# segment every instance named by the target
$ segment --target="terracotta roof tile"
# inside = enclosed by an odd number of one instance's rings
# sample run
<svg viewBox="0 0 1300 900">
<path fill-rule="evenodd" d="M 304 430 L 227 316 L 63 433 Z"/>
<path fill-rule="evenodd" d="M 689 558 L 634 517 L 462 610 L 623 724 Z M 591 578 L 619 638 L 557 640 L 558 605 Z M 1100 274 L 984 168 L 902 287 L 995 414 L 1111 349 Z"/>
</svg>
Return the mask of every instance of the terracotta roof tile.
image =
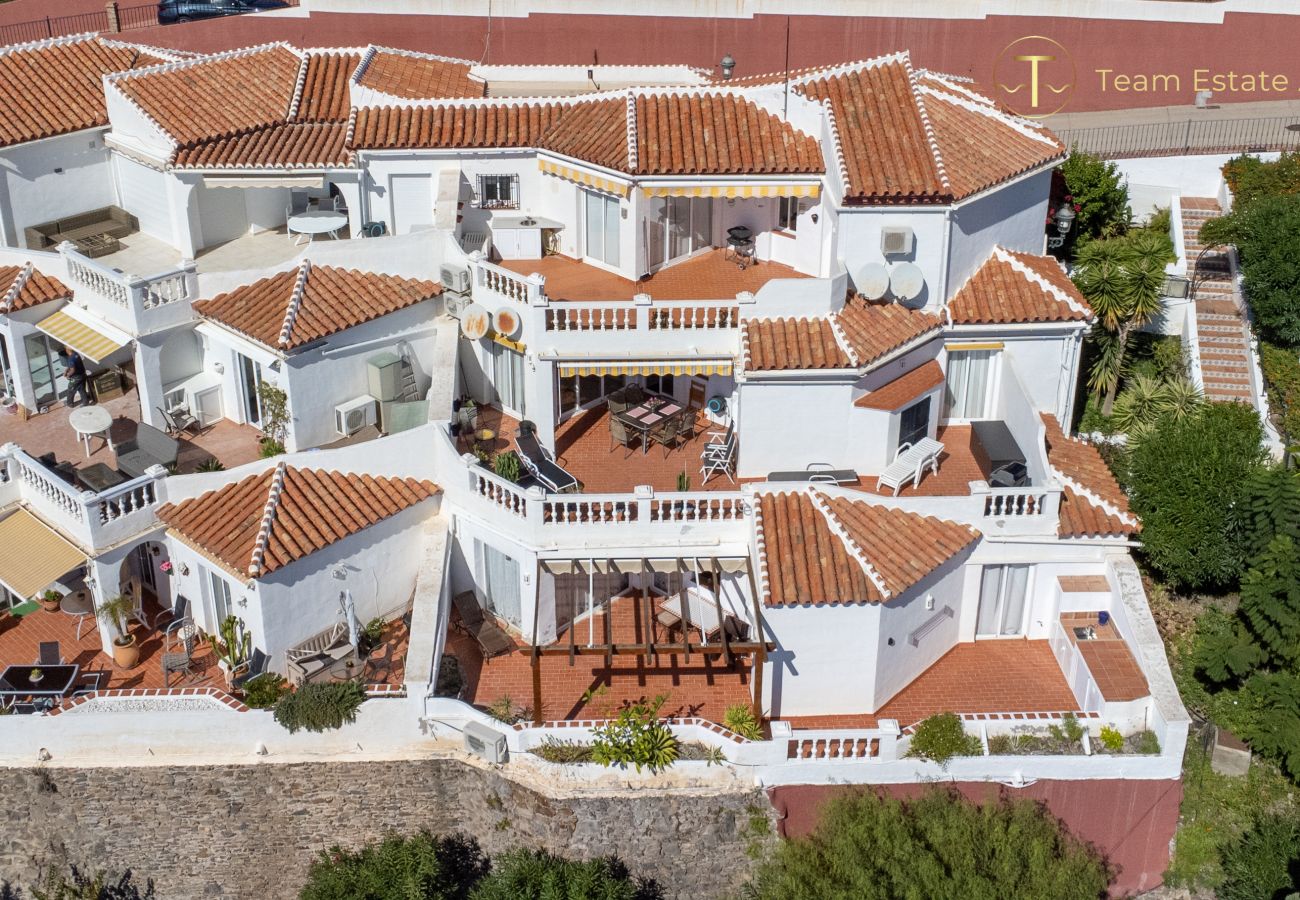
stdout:
<svg viewBox="0 0 1300 900">
<path fill-rule="evenodd" d="M 992 255 L 953 296 L 948 308 L 954 324 L 1002 324 L 1048 322 L 1085 322 L 1091 318 L 1091 310 L 1086 300 L 1052 259 L 995 248 Z"/>
<path fill-rule="evenodd" d="M 347 124 L 336 122 L 296 122 L 278 124 L 229 137 L 206 141 L 178 150 L 172 163 L 178 168 L 318 168 L 347 166 L 351 157 L 345 146 Z"/>
<path fill-rule="evenodd" d="M 869 365 L 893 351 L 942 328 L 942 321 L 938 316 L 895 303 L 871 303 L 855 296 L 834 317 L 858 359 L 859 365 Z"/>
<path fill-rule="evenodd" d="M 781 319 L 752 319 L 744 322 L 744 338 L 747 357 L 746 367 L 753 371 L 774 370 L 829 369 L 852 367 L 852 361 L 836 339 L 833 327 L 829 318 Z"/>
<path fill-rule="evenodd" d="M 390 95 L 407 99 L 460 98 L 480 98 L 486 95 L 486 83 L 469 77 L 471 62 L 388 50 L 377 50 L 369 59 L 358 80 L 359 85 Z"/>
<path fill-rule="evenodd" d="M 388 478 L 290 467 L 281 465 L 187 500 L 161 506 L 157 511 L 159 518 L 188 543 L 233 572 L 253 577 L 262 577 L 379 522 L 439 492 L 434 484 L 409 478 Z M 269 533 L 259 542 L 259 533 L 269 505 L 272 509 Z M 271 501 L 272 486 L 278 475 L 282 482 L 277 500 Z"/>
<path fill-rule="evenodd" d="M 888 411 L 898 409 L 927 392 L 943 384 L 946 377 L 937 361 L 931 360 L 856 400 L 854 405 L 859 408 L 868 408 Z"/>
<path fill-rule="evenodd" d="M 968 526 L 857 500 L 802 492 L 761 495 L 757 498 L 760 560 L 765 584 L 765 603 L 770 606 L 827 603 L 881 602 L 898 597 L 978 540 L 980 534 Z"/>
<path fill-rule="evenodd" d="M 59 280 L 43 273 L 27 264 L 23 266 L 0 266 L 0 313 L 9 313 L 29 308 L 57 299 L 71 300 L 73 292 Z"/>
<path fill-rule="evenodd" d="M 439 295 L 443 291 L 439 283 L 305 263 L 298 268 L 273 275 L 194 304 L 194 308 L 200 315 L 218 322 L 269 347 L 293 349 Z M 300 295 L 297 285 L 306 270 Z"/>
<path fill-rule="evenodd" d="M 1089 538 L 1106 537 L 1128 538 L 1137 533 L 1139 529 L 1107 511 L 1084 496 L 1080 495 L 1067 486 L 1063 490 L 1060 502 L 1057 535 L 1062 538 L 1083 537 Z"/>
<path fill-rule="evenodd" d="M 202 58 L 140 74 L 116 78 L 111 82 L 182 146 L 285 122 L 295 92 L 301 57 L 281 44 L 262 48 L 213 58 Z"/>
<path fill-rule="evenodd" d="M 107 42 L 94 38 L 82 38 L 18 45 L 0 50 L 0 95 L 6 100 L 0 110 L 0 146 L 12 145 L 108 124 L 102 81 L 103 74 L 154 65 L 164 61 L 161 57 L 141 48 Z"/>
<path fill-rule="evenodd" d="M 299 93 L 295 100 L 296 109 L 291 121 L 310 122 L 346 122 L 349 116 L 350 108 L 349 79 L 362 58 L 359 53 L 318 53 L 310 53 L 302 65 L 304 70 L 301 74 Z"/>
<path fill-rule="evenodd" d="M 1058 533 L 1061 537 L 1129 536 L 1140 532 L 1140 523 L 1131 512 L 1126 495 L 1096 448 L 1077 439 L 1067 438 L 1054 415 L 1042 413 L 1046 434 L 1046 446 L 1049 466 L 1058 477 L 1067 481 L 1061 500 Z M 1070 483 L 1081 489 L 1076 491 Z"/>
<path fill-rule="evenodd" d="M 536 146 L 545 132 L 562 116 L 565 107 L 555 103 L 514 105 L 494 104 L 463 106 L 409 107 L 363 107 L 358 110 L 351 147 L 357 149 L 469 148 L 503 148 Z"/>
<path fill-rule="evenodd" d="M 1006 122 L 992 106 L 984 113 L 930 94 L 925 97 L 926 109 L 940 150 L 951 189 L 957 198 L 969 196 L 1022 173 L 1062 157 L 1065 148 L 1049 136 L 1050 143 L 1025 134 Z"/>
<path fill-rule="evenodd" d="M 626 98 L 613 98 L 573 104 L 567 107 L 559 118 L 540 136 L 539 145 L 560 154 L 621 171 L 628 171 L 629 166 Z"/>
</svg>

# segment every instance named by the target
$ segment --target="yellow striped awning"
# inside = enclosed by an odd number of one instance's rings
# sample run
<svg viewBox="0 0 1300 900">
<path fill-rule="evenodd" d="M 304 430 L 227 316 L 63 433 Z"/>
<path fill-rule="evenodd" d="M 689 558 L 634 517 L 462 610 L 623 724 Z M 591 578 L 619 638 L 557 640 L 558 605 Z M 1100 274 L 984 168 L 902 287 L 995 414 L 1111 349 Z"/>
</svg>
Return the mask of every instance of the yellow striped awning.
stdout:
<svg viewBox="0 0 1300 900">
<path fill-rule="evenodd" d="M 590 172 L 552 162 L 546 159 L 539 159 L 538 163 L 540 171 L 557 177 L 624 197 L 629 193 L 629 186 Z"/>
<path fill-rule="evenodd" d="M 726 198 L 800 197 L 817 198 L 820 194 L 820 184 L 768 183 L 761 184 L 691 185 L 650 185 L 642 188 L 645 194 L 652 197 L 669 196 Z"/>
<path fill-rule="evenodd" d="M 509 349 L 522 354 L 526 352 L 526 345 L 523 343 L 502 335 L 496 332 L 491 332 L 491 340 L 496 343 Z"/>
<path fill-rule="evenodd" d="M 646 362 L 624 361 L 600 361 L 602 362 L 560 363 L 558 367 L 560 377 L 599 375 L 732 375 L 734 365 L 728 361 L 660 361 Z"/>
<path fill-rule="evenodd" d="M 130 343 L 130 336 L 78 307 L 66 306 L 54 314 L 36 324 L 36 328 L 76 351 L 80 355 L 96 363 L 100 362 Z"/>
<path fill-rule="evenodd" d="M 72 570 L 86 563 L 86 555 L 25 509 L 20 509 L 0 522 L 0 582 L 12 592 L 24 598 L 32 598 Z"/>
</svg>

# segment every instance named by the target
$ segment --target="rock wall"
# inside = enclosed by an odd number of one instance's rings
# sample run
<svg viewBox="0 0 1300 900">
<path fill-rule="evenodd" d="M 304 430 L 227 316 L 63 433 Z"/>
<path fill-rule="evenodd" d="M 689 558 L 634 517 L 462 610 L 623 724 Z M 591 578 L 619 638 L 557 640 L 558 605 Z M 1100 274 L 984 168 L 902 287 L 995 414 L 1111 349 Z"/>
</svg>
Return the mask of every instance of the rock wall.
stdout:
<svg viewBox="0 0 1300 900">
<path fill-rule="evenodd" d="M 761 790 L 712 795 L 650 791 L 607 797 L 551 798 L 506 779 L 497 773 L 455 760 L 431 759 L 394 762 L 265 764 L 247 766 L 7 769 L 0 778 L 0 876 L 17 885 L 29 885 L 45 861 L 61 858 L 105 868 L 133 868 L 138 878 L 153 877 L 161 900 L 197 898 L 294 898 L 317 851 L 334 845 L 353 846 L 373 840 L 391 828 L 406 834 L 424 827 L 436 833 L 460 831 L 474 835 L 490 854 L 523 845 L 573 856 L 618 854 L 635 873 L 659 880 L 669 897 L 711 898 L 726 895 L 748 875 L 752 863 L 746 847 L 770 831 L 771 807 Z"/>
</svg>

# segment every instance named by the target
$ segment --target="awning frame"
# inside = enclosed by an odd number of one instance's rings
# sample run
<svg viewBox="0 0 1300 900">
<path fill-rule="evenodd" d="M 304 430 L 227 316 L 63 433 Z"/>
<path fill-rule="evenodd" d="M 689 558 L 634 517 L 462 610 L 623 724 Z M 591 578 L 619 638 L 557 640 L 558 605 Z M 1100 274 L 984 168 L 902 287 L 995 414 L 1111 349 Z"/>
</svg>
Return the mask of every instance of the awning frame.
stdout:
<svg viewBox="0 0 1300 900">
<path fill-rule="evenodd" d="M 731 360 L 555 360 L 559 377 L 595 375 L 681 375 L 700 376 L 717 375 L 734 376 L 735 365 Z"/>
<path fill-rule="evenodd" d="M 8 557 L 0 557 L 0 583 L 13 594 L 29 599 L 74 569 L 88 564 L 87 556 L 83 551 L 25 508 L 20 508 L 0 520 L 0 533 L 4 538 L 5 549 L 18 551 L 23 558 L 26 572 L 15 572 L 7 569 Z M 13 540 L 17 537 L 25 538 L 25 542 L 15 545 Z M 20 584 L 18 580 L 19 575 L 26 576 L 27 581 Z M 37 548 L 32 542 L 38 539 L 44 543 Z M 14 534 L 24 529 L 27 534 Z"/>
<path fill-rule="evenodd" d="M 133 337 L 77 305 L 69 304 L 35 324 L 36 329 L 53 338 L 61 344 L 69 346 L 79 354 L 97 364 L 101 364 L 103 360 L 131 344 Z"/>
</svg>

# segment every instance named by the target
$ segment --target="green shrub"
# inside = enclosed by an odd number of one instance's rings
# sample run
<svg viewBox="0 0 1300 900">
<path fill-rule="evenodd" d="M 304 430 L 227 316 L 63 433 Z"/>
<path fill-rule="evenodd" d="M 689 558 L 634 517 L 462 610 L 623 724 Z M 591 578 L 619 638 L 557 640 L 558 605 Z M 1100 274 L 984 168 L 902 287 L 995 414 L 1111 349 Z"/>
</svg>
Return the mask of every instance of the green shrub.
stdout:
<svg viewBox="0 0 1300 900">
<path fill-rule="evenodd" d="M 1103 726 L 1100 732 L 1099 741 L 1107 752 L 1114 753 L 1118 753 L 1123 750 L 1125 743 L 1125 738 L 1119 730 L 1111 726 Z"/>
<path fill-rule="evenodd" d="M 267 438 L 263 438 L 260 442 L 260 456 L 263 458 L 269 458 L 284 454 L 287 450 L 282 442 Z"/>
<path fill-rule="evenodd" d="M 1300 890 L 1300 817 L 1293 810 L 1290 814 L 1269 816 L 1261 819 L 1237 842 L 1224 852 L 1222 862 L 1225 878 L 1218 892 L 1219 900 L 1269 900 L 1293 895 Z"/>
<path fill-rule="evenodd" d="M 358 710 L 365 698 L 363 687 L 355 682 L 339 682 L 304 685 L 282 697 L 275 706 L 274 712 L 275 720 L 292 734 L 303 728 L 314 733 L 338 728 L 355 721 Z"/>
<path fill-rule="evenodd" d="M 666 698 L 661 696 L 650 702 L 642 701 L 622 709 L 614 720 L 593 728 L 593 760 L 605 766 L 616 766 L 623 769 L 632 764 L 639 772 L 644 767 L 656 774 L 675 763 L 678 755 L 677 741 L 669 727 L 658 719 L 658 711 Z"/>
<path fill-rule="evenodd" d="M 678 748 L 680 761 L 703 761 L 711 765 L 721 765 L 726 762 L 726 757 L 721 748 L 713 745 L 700 742 L 680 742 Z"/>
<path fill-rule="evenodd" d="M 300 892 L 300 900 L 450 900 L 466 900 L 474 886 L 482 880 L 489 868 L 488 859 L 473 839 L 457 836 L 435 837 L 426 831 L 409 837 L 393 835 L 357 850 L 344 850 L 337 847 L 321 852 L 310 868 L 307 883 Z"/>
<path fill-rule="evenodd" d="M 613 856 L 585 861 L 572 861 L 537 850 L 516 850 L 502 855 L 496 862 L 488 876 L 481 881 L 472 893 L 471 900 L 657 900 L 663 896 L 656 883 L 633 878 L 623 863 Z"/>
<path fill-rule="evenodd" d="M 1259 347 L 1259 358 L 1271 412 L 1285 442 L 1289 446 L 1300 444 L 1300 353 L 1295 349 L 1286 349 L 1261 340 Z"/>
<path fill-rule="evenodd" d="M 1059 168 L 1068 188 L 1070 200 L 1078 207 L 1074 226 L 1067 237 L 1067 243 L 1082 242 L 1101 237 L 1109 237 L 1124 233 L 1131 218 L 1128 194 L 1116 164 L 1075 148 Z"/>
<path fill-rule="evenodd" d="M 907 756 L 924 759 L 944 765 L 954 756 L 973 756 L 982 754 L 982 747 L 979 738 L 965 733 L 962 721 L 957 714 L 949 712 L 932 715 L 918 724 L 912 737 Z"/>
<path fill-rule="evenodd" d="M 1201 230 L 1202 240 L 1208 243 L 1231 243 L 1237 246 L 1247 296 L 1259 334 L 1271 342 L 1288 346 L 1300 346 L 1300 195 L 1264 197 L 1224 218 L 1208 221 Z"/>
<path fill-rule="evenodd" d="M 736 734 L 750 740 L 761 740 L 763 735 L 761 722 L 754 715 L 752 705 L 741 703 L 729 706 L 725 711 L 721 725 Z"/>
<path fill-rule="evenodd" d="M 1250 476 L 1263 465 L 1266 453 L 1261 445 L 1262 428 L 1252 407 L 1236 403 L 1208 403 L 1195 414 L 1178 421 L 1166 418 L 1149 434 L 1137 439 L 1129 454 L 1128 482 L 1133 510 L 1141 517 L 1143 553 L 1155 570 L 1181 588 L 1231 587 L 1245 567 L 1246 546 L 1236 512 L 1247 498 Z"/>
<path fill-rule="evenodd" d="M 520 461 L 515 451 L 508 451 L 497 455 L 493 461 L 494 472 L 499 476 L 511 482 L 518 482 L 520 475 Z"/>
<path fill-rule="evenodd" d="M 1048 726 L 1049 733 L 1055 741 L 1073 744 L 1080 743 L 1085 732 L 1084 728 L 1073 713 L 1067 713 L 1062 719 L 1061 725 L 1053 724 Z"/>
<path fill-rule="evenodd" d="M 196 471 L 203 473 L 220 472 L 225 470 L 224 464 L 218 459 L 214 457 L 209 457 L 203 461 L 197 466 Z"/>
<path fill-rule="evenodd" d="M 563 741 L 548 737 L 543 744 L 530 750 L 533 754 L 551 763 L 568 764 L 588 763 L 593 761 L 593 750 L 591 745 L 569 741 Z"/>
<path fill-rule="evenodd" d="M 530 707 L 516 707 L 512 698 L 508 695 L 503 695 L 495 700 L 485 708 L 485 712 L 490 716 L 506 724 L 511 725 L 530 718 L 532 713 Z"/>
<path fill-rule="evenodd" d="M 101 871 L 92 875 L 72 865 L 67 873 L 51 865 L 44 872 L 40 886 L 31 888 L 34 900 L 153 900 L 156 895 L 152 880 L 147 880 L 144 886 L 135 883 L 133 875 L 129 870 L 120 875 L 110 875 Z M 5 891 L 5 896 L 21 897 Z"/>
<path fill-rule="evenodd" d="M 1030 800 L 992 800 L 982 806 L 973 805 L 956 794 L 934 789 L 909 802 L 879 797 L 874 791 L 865 790 L 830 800 L 815 832 L 808 837 L 781 842 L 758 872 L 750 894 L 757 900 L 786 900 L 790 898 L 860 898 L 878 900 L 901 898 L 1051 898 L 1055 900 L 1097 900 L 1105 895 L 1111 873 L 1095 852 L 1072 836 L 1040 805 Z"/>
<path fill-rule="evenodd" d="M 1161 752 L 1159 741 L 1155 733 L 1149 730 L 1145 730 L 1137 734 L 1135 747 L 1137 754 L 1156 755 Z"/>
<path fill-rule="evenodd" d="M 1223 175 L 1234 195 L 1234 206 L 1239 209 L 1247 208 L 1259 199 L 1297 193 L 1300 189 L 1300 153 L 1283 153 L 1277 161 L 1265 162 L 1257 156 L 1246 154 L 1229 160 L 1223 167 Z"/>
<path fill-rule="evenodd" d="M 244 701 L 246 705 L 252 708 L 264 709 L 273 707 L 289 689 L 285 678 L 278 674 L 269 672 L 255 676 L 244 684 Z"/>
</svg>

